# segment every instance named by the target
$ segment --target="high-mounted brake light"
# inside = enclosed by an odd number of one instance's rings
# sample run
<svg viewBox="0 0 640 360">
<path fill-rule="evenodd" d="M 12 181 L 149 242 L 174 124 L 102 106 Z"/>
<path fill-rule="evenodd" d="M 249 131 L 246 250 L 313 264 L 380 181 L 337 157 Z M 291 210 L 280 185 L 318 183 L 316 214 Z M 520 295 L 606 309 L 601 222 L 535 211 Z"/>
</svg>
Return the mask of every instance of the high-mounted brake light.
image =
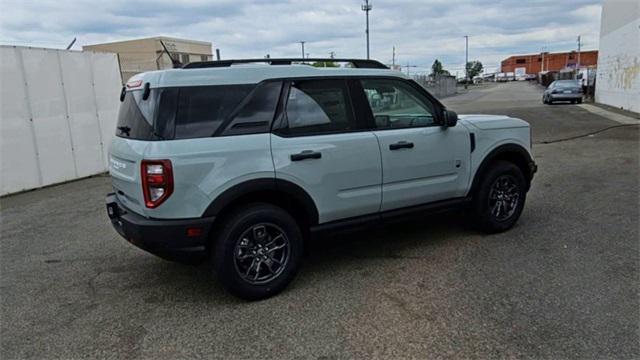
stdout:
<svg viewBox="0 0 640 360">
<path fill-rule="evenodd" d="M 135 80 L 126 83 L 126 87 L 130 89 L 132 88 L 136 88 L 141 86 L 143 81 L 141 80 Z"/>
<path fill-rule="evenodd" d="M 141 163 L 141 176 L 143 192 L 145 204 L 146 208 L 156 208 L 166 200 L 173 193 L 173 178 L 172 165 L 170 160 L 143 160 Z"/>
</svg>

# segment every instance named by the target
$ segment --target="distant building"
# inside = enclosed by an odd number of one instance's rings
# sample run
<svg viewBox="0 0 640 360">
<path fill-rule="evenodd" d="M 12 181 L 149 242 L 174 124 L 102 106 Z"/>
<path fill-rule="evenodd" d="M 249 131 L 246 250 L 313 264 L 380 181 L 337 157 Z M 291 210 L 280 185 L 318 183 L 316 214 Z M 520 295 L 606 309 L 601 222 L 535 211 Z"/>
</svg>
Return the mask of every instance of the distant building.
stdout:
<svg viewBox="0 0 640 360">
<path fill-rule="evenodd" d="M 525 68 L 525 74 L 536 74 L 542 71 L 559 71 L 566 68 L 576 68 L 578 61 L 578 51 L 570 51 L 572 52 L 552 53 L 543 53 L 511 56 L 501 62 L 501 72 L 517 72 L 516 69 L 521 68 Z M 598 59 L 598 50 L 590 50 L 580 52 L 580 67 L 591 67 L 597 65 Z"/>
<path fill-rule="evenodd" d="M 602 10 L 600 37 L 600 56 L 596 81 L 595 101 L 600 103 L 640 113 L 640 1 L 622 1 L 604 0 Z"/>
<path fill-rule="evenodd" d="M 122 80 L 124 84 L 130 77 L 140 72 L 171 68 L 173 64 L 161 45 L 161 40 L 172 55 L 183 64 L 191 62 L 212 60 L 212 44 L 209 42 L 181 39 L 166 37 L 153 37 L 147 38 L 115 42 L 83 46 L 83 50 L 102 52 L 108 52 L 117 53 L 119 58 Z"/>
</svg>

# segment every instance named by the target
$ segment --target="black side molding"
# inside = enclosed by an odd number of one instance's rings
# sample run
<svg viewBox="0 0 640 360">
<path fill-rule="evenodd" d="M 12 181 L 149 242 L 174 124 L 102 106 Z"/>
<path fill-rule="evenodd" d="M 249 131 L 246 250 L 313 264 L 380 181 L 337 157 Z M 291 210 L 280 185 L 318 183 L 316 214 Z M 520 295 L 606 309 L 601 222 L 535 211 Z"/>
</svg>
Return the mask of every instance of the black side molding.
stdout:
<svg viewBox="0 0 640 360">
<path fill-rule="evenodd" d="M 336 231 L 360 229 L 383 223 L 391 223 L 401 221 L 421 216 L 443 212 L 464 206 L 471 202 L 471 197 L 461 197 L 418 205 L 405 208 L 390 210 L 384 212 L 359 216 L 346 219 L 338 220 L 314 226 L 310 229 L 312 233 L 316 233 Z"/>
<path fill-rule="evenodd" d="M 469 134 L 470 138 L 470 152 L 473 153 L 476 147 L 476 144 L 475 133 L 471 133 Z"/>
</svg>

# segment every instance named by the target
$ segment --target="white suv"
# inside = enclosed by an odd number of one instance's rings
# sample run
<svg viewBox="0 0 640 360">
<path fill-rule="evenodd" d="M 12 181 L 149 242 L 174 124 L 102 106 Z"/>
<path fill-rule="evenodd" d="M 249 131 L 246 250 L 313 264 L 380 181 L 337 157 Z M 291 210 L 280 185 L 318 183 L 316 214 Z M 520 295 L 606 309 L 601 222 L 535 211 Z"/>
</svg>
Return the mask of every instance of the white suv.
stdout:
<svg viewBox="0 0 640 360">
<path fill-rule="evenodd" d="M 123 89 L 116 135 L 110 150 L 110 169 L 114 192 L 107 196 L 107 211 L 116 230 L 132 244 L 168 259 L 210 259 L 221 282 L 233 294 L 248 299 L 261 299 L 278 293 L 293 279 L 301 262 L 304 240 L 314 232 L 380 222 L 397 217 L 464 206 L 469 208 L 480 228 L 491 233 L 510 229 L 520 216 L 536 166 L 532 159 L 530 127 L 525 121 L 504 116 L 478 115 L 456 116 L 417 83 L 373 60 L 336 59 L 297 59 L 260 59 L 193 63 L 178 69 L 142 73 L 131 78 Z M 318 67 L 309 65 L 316 60 L 315 65 L 346 63 L 343 67 Z"/>
</svg>

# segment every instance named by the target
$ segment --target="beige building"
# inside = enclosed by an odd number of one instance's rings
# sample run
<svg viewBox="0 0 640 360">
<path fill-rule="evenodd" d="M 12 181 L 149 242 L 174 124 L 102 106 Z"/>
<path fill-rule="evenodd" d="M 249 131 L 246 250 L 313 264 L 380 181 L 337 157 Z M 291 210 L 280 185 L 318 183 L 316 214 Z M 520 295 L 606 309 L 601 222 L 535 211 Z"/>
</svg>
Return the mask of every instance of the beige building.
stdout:
<svg viewBox="0 0 640 360">
<path fill-rule="evenodd" d="M 141 72 L 154 70 L 171 68 L 172 64 L 171 60 L 162 47 L 161 40 L 174 58 L 184 64 L 191 62 L 212 60 L 212 44 L 209 42 L 181 39 L 166 37 L 152 37 L 147 38 L 115 42 L 83 46 L 83 51 L 110 52 L 118 54 L 122 79 L 123 83 L 132 76 Z"/>
</svg>

